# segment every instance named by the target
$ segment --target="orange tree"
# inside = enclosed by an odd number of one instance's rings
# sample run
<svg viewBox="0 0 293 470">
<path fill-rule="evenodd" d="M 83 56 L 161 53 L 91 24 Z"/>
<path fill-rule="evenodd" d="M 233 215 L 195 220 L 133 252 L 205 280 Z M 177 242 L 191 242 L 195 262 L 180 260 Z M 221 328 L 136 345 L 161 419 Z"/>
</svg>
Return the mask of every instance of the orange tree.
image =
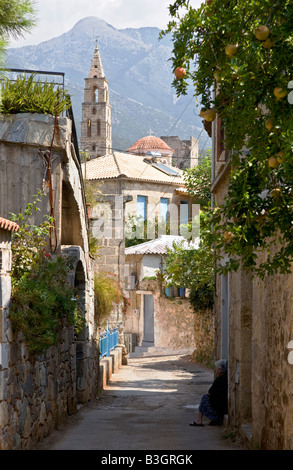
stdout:
<svg viewBox="0 0 293 470">
<path fill-rule="evenodd" d="M 172 59 L 174 70 L 178 67 L 185 68 L 186 74 L 179 80 L 175 78 L 173 83 L 178 95 L 185 94 L 190 83 L 195 87 L 195 94 L 201 97 L 201 116 L 210 121 L 219 115 L 225 127 L 225 148 L 230 150 L 231 174 L 226 201 L 212 214 L 213 234 L 210 240 L 218 256 L 227 254 L 230 260 L 222 270 L 237 270 L 241 266 L 260 277 L 277 272 L 290 272 L 293 252 L 293 193 L 292 188 L 293 166 L 293 108 L 290 89 L 293 76 L 293 2 L 289 0 L 208 0 L 195 10 L 188 1 L 177 0 L 169 8 L 171 19 L 166 29 L 161 35 L 171 34 L 173 43 Z M 259 258 L 261 252 L 266 254 Z"/>
</svg>

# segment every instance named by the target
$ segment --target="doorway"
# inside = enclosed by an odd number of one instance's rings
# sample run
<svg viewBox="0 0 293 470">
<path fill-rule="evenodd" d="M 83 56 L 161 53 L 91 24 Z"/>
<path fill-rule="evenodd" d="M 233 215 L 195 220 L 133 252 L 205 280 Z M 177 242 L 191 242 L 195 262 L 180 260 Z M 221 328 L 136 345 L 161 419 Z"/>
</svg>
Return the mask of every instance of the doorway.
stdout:
<svg viewBox="0 0 293 470">
<path fill-rule="evenodd" d="M 144 306 L 144 329 L 143 344 L 147 346 L 148 345 L 149 346 L 154 345 L 154 296 L 151 294 L 144 294 L 144 298 L 143 302 Z"/>
<path fill-rule="evenodd" d="M 80 403 L 85 403 L 85 378 L 87 374 L 86 366 L 87 364 L 87 356 L 86 352 L 87 346 L 87 329 L 85 326 L 84 330 L 77 334 L 75 331 L 76 355 L 76 379 L 77 401 Z M 79 260 L 76 268 L 75 279 L 75 286 L 77 304 L 78 310 L 84 319 L 85 317 L 86 306 L 85 291 L 86 285 L 85 278 L 85 274 L 83 266 L 81 261 Z"/>
</svg>

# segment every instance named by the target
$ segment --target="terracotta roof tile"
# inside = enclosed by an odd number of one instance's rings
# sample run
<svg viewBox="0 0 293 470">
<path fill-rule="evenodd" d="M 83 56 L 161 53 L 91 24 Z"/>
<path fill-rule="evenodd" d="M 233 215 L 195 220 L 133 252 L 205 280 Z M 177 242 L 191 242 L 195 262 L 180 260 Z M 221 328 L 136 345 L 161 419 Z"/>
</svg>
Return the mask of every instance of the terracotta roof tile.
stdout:
<svg viewBox="0 0 293 470">
<path fill-rule="evenodd" d="M 178 176 L 170 175 L 160 170 L 151 164 L 146 162 L 143 156 L 116 152 L 114 154 L 93 159 L 83 164 L 82 165 L 84 178 L 88 180 L 101 180 L 118 178 L 123 176 L 130 179 L 135 180 L 151 182 L 158 182 L 172 184 L 182 187 L 185 187 L 182 170 L 166 165 L 168 167 L 177 172 Z"/>
<path fill-rule="evenodd" d="M 138 140 L 133 146 L 128 149 L 127 148 L 127 152 L 134 153 L 146 153 L 149 151 L 158 152 L 162 154 L 166 154 L 171 155 L 174 153 L 174 150 L 170 147 L 161 139 L 157 137 L 153 136 L 147 136 Z"/>
<path fill-rule="evenodd" d="M 19 225 L 7 219 L 0 217 L 0 228 L 10 231 L 14 232 L 19 230 Z"/>
</svg>

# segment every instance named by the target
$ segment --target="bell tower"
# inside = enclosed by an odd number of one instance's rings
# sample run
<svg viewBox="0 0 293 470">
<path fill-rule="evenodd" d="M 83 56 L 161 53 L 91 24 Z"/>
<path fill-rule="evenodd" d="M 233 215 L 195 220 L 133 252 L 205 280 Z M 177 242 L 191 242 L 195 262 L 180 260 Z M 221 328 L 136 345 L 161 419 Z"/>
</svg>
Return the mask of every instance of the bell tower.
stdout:
<svg viewBox="0 0 293 470">
<path fill-rule="evenodd" d="M 105 76 L 100 56 L 98 45 L 96 45 L 88 77 L 89 78 L 85 78 L 84 101 L 82 104 L 81 142 L 81 149 L 86 151 L 91 159 L 102 156 L 107 155 L 112 153 L 112 137 L 111 114 L 111 107 L 109 103 L 109 99 L 108 82 Z"/>
</svg>

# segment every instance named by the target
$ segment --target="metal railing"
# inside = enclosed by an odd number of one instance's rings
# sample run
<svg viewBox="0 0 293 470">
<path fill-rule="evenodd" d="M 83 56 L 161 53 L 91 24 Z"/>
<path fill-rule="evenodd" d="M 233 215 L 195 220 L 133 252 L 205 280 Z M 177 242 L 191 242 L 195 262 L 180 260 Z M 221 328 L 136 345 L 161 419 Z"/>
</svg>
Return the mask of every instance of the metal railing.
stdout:
<svg viewBox="0 0 293 470">
<path fill-rule="evenodd" d="M 100 357 L 109 357 L 110 355 L 111 350 L 113 350 L 119 343 L 119 327 L 113 328 L 114 329 L 109 329 L 109 325 L 107 321 L 107 326 L 106 330 L 102 333 L 100 333 Z"/>
<path fill-rule="evenodd" d="M 14 81 L 16 76 L 21 75 L 32 75 L 44 77 L 46 76 L 50 76 L 61 77 L 61 78 L 60 82 L 56 82 L 54 79 L 54 84 L 57 86 L 61 85 L 64 90 L 65 78 L 65 73 L 63 72 L 58 72 L 42 70 L 23 69 L 15 68 L 6 68 L 2 69 L 1 67 L 1 70 L 2 74 L 7 75 L 10 80 Z M 41 82 L 44 83 L 46 82 Z"/>
</svg>

